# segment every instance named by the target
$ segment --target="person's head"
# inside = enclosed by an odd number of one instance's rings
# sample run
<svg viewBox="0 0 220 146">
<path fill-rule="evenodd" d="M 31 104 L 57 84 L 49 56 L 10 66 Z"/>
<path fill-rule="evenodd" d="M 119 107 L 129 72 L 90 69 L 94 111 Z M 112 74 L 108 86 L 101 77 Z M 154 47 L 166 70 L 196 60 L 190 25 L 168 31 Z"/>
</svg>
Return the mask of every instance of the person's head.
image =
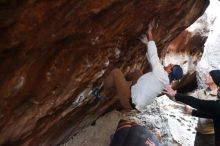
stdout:
<svg viewBox="0 0 220 146">
<path fill-rule="evenodd" d="M 165 70 L 168 74 L 168 76 L 171 83 L 173 80 L 178 80 L 182 78 L 183 76 L 183 72 L 182 68 L 178 65 L 169 64 L 169 65 L 164 68 Z"/>
<path fill-rule="evenodd" d="M 212 76 L 208 73 L 205 78 L 205 83 L 207 86 L 211 86 L 212 85 L 216 83 L 214 82 Z"/>
<path fill-rule="evenodd" d="M 218 90 L 217 93 L 219 100 L 220 98 L 220 70 L 213 70 L 209 72 L 210 75 L 215 84 L 218 86 Z"/>
</svg>

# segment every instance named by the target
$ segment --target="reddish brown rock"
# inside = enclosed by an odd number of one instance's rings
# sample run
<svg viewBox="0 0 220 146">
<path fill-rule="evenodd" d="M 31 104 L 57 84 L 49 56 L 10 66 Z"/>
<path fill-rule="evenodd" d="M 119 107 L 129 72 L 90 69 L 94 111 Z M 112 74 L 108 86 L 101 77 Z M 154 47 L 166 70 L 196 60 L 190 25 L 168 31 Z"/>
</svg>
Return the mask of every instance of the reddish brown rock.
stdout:
<svg viewBox="0 0 220 146">
<path fill-rule="evenodd" d="M 208 37 L 200 33 L 192 32 L 186 30 L 182 32 L 175 38 L 175 39 L 171 41 L 166 50 L 161 51 L 167 56 L 175 54 L 178 55 L 187 56 L 188 60 L 185 60 L 182 65 L 181 63 L 180 65 L 183 66 L 184 64 L 188 64 L 188 69 L 186 72 L 186 74 L 179 84 L 179 82 L 176 82 L 176 87 L 174 87 L 183 91 L 180 92 L 184 92 L 191 91 L 196 88 L 197 88 L 196 72 L 196 68 L 192 69 L 192 66 L 197 66 L 197 64 L 200 59 L 204 48 L 204 44 L 207 38 Z M 193 58 L 197 58 L 197 59 L 193 61 L 192 57 Z M 189 67 L 190 65 L 191 67 L 191 68 Z"/>
<path fill-rule="evenodd" d="M 202 36 L 198 34 L 193 34 L 193 33 L 186 30 L 185 30 L 172 41 L 171 42 L 168 47 L 166 51 L 167 51 L 166 53 L 174 52 L 177 53 L 187 53 L 191 55 L 196 55 L 201 53 L 204 47 L 204 44 L 207 38 L 207 37 Z"/>
<path fill-rule="evenodd" d="M 98 102 L 92 97 L 88 96 L 89 88 L 94 84 L 100 84 L 103 78 L 102 72 L 105 76 L 113 67 L 121 67 L 126 73 L 133 67 L 143 68 L 146 66 L 144 46 L 137 39 L 140 34 L 146 31 L 146 26 L 153 17 L 159 20 L 157 29 L 155 29 L 153 33 L 160 52 L 184 29 L 195 21 L 204 12 L 210 1 L 202 0 L 184 0 L 156 1 L 134 0 L 125 1 L 117 0 L 76 1 L 62 0 L 45 1 L 35 0 L 23 1 L 13 0 L 0 0 L 0 7 L 0 98 L 0 145 L 24 145 L 56 145 L 72 134 L 76 133 L 80 129 L 93 121 L 115 102 Z"/>
</svg>

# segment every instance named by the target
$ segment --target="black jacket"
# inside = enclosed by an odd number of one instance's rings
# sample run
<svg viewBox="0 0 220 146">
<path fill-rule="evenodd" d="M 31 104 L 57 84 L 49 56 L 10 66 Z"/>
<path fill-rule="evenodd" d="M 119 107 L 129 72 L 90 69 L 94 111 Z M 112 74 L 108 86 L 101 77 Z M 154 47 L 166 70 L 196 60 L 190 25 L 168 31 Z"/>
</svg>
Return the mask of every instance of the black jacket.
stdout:
<svg viewBox="0 0 220 146">
<path fill-rule="evenodd" d="M 190 96 L 188 96 L 181 94 L 177 93 L 175 96 L 176 101 L 179 101 L 184 103 L 196 109 L 192 111 L 192 115 L 198 117 L 204 118 L 208 118 L 213 119 L 215 134 L 215 146 L 220 146 L 220 100 L 212 101 L 214 100 L 204 100 L 198 99 L 194 97 Z"/>
</svg>

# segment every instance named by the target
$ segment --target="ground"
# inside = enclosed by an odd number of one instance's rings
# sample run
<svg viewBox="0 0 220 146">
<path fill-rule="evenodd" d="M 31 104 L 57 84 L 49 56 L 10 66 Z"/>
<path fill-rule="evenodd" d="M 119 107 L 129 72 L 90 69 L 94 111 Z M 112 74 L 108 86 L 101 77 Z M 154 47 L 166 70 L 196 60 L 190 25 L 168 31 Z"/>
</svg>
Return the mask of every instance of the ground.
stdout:
<svg viewBox="0 0 220 146">
<path fill-rule="evenodd" d="M 158 137 L 161 143 L 174 146 L 193 146 L 195 135 L 195 127 L 197 122 L 197 118 L 185 115 L 182 112 L 183 105 L 174 102 L 170 100 L 165 96 L 157 98 L 151 105 L 147 106 L 145 111 L 139 112 L 133 110 L 128 113 L 122 113 L 115 110 L 108 113 L 98 119 L 95 124 L 83 129 L 76 135 L 72 137 L 65 143 L 60 146 L 107 146 L 109 146 L 111 139 L 111 135 L 113 135 L 117 126 L 119 119 L 128 119 L 146 127 L 154 132 Z"/>
</svg>

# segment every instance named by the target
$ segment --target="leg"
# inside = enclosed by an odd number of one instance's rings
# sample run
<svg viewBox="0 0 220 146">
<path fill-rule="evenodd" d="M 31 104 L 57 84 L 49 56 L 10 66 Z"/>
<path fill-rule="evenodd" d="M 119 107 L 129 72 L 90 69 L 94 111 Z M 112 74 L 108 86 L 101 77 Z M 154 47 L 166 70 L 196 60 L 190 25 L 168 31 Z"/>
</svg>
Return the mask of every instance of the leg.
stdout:
<svg viewBox="0 0 220 146">
<path fill-rule="evenodd" d="M 204 138 L 206 146 L 215 146 L 215 138 L 214 134 L 204 134 Z"/>
<path fill-rule="evenodd" d="M 113 75 L 114 70 L 112 70 L 108 76 L 104 79 L 103 84 L 103 88 L 100 94 L 103 96 L 107 96 L 112 90 L 114 87 L 114 73 Z"/>
<path fill-rule="evenodd" d="M 196 133 L 195 141 L 194 142 L 194 146 L 200 146 L 201 144 L 200 140 L 201 142 L 200 138 L 201 139 L 198 133 Z"/>
<path fill-rule="evenodd" d="M 109 89 L 110 90 L 111 88 L 115 88 L 117 96 L 120 102 L 123 107 L 123 108 L 131 110 L 133 108 L 130 105 L 130 88 L 128 82 L 126 81 L 124 76 L 120 69 L 115 69 L 111 71 L 111 72 L 104 82 L 102 93 L 100 94 L 105 96 Z"/>
<path fill-rule="evenodd" d="M 214 146 L 215 144 L 215 139 L 214 134 L 200 134 L 196 133 L 196 138 L 195 139 L 194 146 Z"/>
</svg>

